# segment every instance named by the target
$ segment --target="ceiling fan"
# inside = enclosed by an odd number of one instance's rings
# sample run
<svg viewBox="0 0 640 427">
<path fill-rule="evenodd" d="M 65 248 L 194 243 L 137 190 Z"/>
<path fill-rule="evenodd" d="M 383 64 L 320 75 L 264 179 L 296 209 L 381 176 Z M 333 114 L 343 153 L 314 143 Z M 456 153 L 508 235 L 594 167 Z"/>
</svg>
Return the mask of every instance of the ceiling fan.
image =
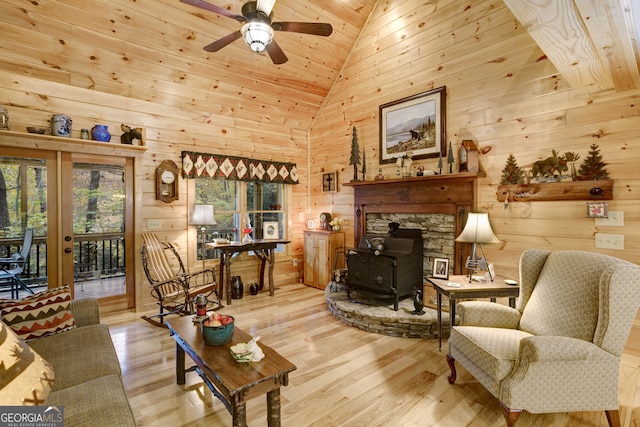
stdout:
<svg viewBox="0 0 640 427">
<path fill-rule="evenodd" d="M 241 37 L 249 47 L 255 52 L 267 51 L 274 64 L 282 64 L 287 62 L 288 58 L 274 39 L 274 31 L 292 32 L 324 36 L 329 36 L 333 30 L 332 26 L 327 23 L 293 22 L 272 22 L 273 15 L 272 10 L 276 0 L 267 0 L 249 1 L 242 6 L 242 16 L 225 9 L 202 0 L 181 0 L 181 2 L 207 10 L 233 19 L 244 24 L 241 29 L 207 45 L 203 49 L 210 52 L 216 52 Z"/>
</svg>

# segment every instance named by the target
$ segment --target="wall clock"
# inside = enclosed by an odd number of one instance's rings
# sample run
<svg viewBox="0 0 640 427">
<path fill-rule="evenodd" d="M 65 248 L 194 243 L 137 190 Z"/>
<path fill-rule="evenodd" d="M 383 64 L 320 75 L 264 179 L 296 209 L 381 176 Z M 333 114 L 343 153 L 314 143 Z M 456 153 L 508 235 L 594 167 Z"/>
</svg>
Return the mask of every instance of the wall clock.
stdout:
<svg viewBox="0 0 640 427">
<path fill-rule="evenodd" d="M 172 160 L 164 160 L 156 169 L 156 199 L 168 203 L 178 200 L 178 178 L 179 170 L 177 165 Z"/>
<path fill-rule="evenodd" d="M 459 172 L 478 172 L 479 170 L 478 150 L 475 144 L 472 140 L 463 140 L 460 147 L 459 152 Z"/>
</svg>

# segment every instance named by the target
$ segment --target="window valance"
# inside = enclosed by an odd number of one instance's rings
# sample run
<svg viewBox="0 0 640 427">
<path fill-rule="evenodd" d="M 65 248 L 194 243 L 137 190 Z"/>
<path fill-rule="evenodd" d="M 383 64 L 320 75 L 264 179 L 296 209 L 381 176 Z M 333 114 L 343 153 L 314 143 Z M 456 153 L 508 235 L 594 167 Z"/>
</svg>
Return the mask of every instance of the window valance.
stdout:
<svg viewBox="0 0 640 427">
<path fill-rule="evenodd" d="M 182 151 L 182 177 L 189 179 L 199 177 L 215 177 L 234 180 L 247 181 L 255 181 L 271 183 L 298 184 L 298 173 L 296 164 L 262 160 L 224 155 Z"/>
</svg>

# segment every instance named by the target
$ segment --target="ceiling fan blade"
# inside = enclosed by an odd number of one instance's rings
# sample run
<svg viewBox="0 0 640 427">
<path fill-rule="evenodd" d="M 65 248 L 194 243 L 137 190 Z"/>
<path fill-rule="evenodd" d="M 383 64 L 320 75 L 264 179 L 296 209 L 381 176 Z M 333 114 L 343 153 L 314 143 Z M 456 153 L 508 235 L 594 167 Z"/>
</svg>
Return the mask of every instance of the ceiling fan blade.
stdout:
<svg viewBox="0 0 640 427">
<path fill-rule="evenodd" d="M 276 2 L 276 0 L 257 0 L 257 9 L 263 12 L 266 16 L 270 15 Z"/>
<path fill-rule="evenodd" d="M 213 4 L 207 2 L 203 0 L 180 0 L 181 2 L 197 7 L 210 11 L 223 16 L 229 17 L 236 20 L 240 22 L 246 22 L 246 18 L 243 16 L 232 12 L 226 9 Z"/>
<path fill-rule="evenodd" d="M 271 40 L 273 41 L 267 45 L 266 49 L 274 64 L 282 64 L 288 61 L 287 57 L 275 40 Z"/>
<path fill-rule="evenodd" d="M 297 22 L 274 22 L 271 27 L 276 31 L 283 31 L 301 33 L 324 36 L 328 36 L 332 34 L 333 29 L 331 24 L 325 23 Z"/>
<path fill-rule="evenodd" d="M 211 43 L 203 48 L 205 51 L 212 52 L 216 52 L 234 41 L 238 39 L 242 36 L 240 31 L 236 31 L 216 41 Z"/>
</svg>

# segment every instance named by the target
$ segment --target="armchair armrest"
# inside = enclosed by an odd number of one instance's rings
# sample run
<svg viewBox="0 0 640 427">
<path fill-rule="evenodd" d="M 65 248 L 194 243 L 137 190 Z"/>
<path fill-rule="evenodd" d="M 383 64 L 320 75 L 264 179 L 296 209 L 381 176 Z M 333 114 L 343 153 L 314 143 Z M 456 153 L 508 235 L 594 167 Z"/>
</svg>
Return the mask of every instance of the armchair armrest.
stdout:
<svg viewBox="0 0 640 427">
<path fill-rule="evenodd" d="M 70 305 L 70 309 L 74 317 L 77 328 L 78 327 L 86 326 L 100 323 L 99 310 L 97 299 L 93 298 L 81 298 L 83 299 L 71 300 Z"/>
<path fill-rule="evenodd" d="M 500 328 L 511 329 L 515 329 L 518 327 L 521 315 L 519 311 L 510 307 L 499 304 L 486 301 L 464 301 L 457 304 L 456 308 L 461 320 L 460 325 L 467 326 L 476 326 Z"/>
<path fill-rule="evenodd" d="M 531 336 L 521 340 L 520 345 L 520 356 L 521 362 L 568 362 L 585 360 L 600 352 L 607 353 L 591 342 L 569 337 L 557 336 Z"/>
</svg>

